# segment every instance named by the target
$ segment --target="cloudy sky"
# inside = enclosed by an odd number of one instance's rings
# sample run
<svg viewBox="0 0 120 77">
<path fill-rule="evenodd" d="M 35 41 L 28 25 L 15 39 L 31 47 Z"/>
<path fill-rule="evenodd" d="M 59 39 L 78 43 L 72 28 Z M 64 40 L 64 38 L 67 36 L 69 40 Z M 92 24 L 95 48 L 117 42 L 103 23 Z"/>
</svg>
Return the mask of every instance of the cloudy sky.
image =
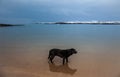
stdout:
<svg viewBox="0 0 120 77">
<path fill-rule="evenodd" d="M 53 21 L 79 21 L 77 20 L 83 21 L 100 20 L 104 21 L 105 20 L 120 20 L 120 0 L 0 0 L 0 23 L 29 23 L 36 22 Z"/>
</svg>

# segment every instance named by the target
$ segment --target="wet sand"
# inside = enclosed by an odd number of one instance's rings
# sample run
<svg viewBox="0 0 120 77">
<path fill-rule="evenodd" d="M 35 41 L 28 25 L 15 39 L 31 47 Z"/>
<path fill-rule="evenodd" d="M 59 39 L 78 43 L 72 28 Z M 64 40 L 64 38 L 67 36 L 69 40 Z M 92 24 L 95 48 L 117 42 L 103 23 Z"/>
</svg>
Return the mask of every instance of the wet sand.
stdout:
<svg viewBox="0 0 120 77">
<path fill-rule="evenodd" d="M 100 49 L 98 50 L 94 48 L 90 47 L 88 49 L 87 45 L 85 49 L 83 46 L 83 49 L 78 49 L 78 53 L 69 57 L 69 63 L 64 65 L 63 67 L 62 63 L 62 59 L 58 57 L 55 57 L 54 62 L 54 64 L 49 63 L 47 58 L 48 56 L 48 54 L 49 48 L 45 49 L 47 48 L 22 48 L 22 49 L 18 47 L 14 48 L 7 48 L 4 52 L 0 52 L 0 77 L 57 77 L 55 76 L 60 77 L 120 77 L 120 53 L 114 50 L 115 51 L 114 53 L 109 51 L 109 53 L 108 54 L 107 50 L 103 52 L 96 52 L 94 51 L 99 51 Z M 101 49 L 104 50 L 106 49 Z"/>
</svg>

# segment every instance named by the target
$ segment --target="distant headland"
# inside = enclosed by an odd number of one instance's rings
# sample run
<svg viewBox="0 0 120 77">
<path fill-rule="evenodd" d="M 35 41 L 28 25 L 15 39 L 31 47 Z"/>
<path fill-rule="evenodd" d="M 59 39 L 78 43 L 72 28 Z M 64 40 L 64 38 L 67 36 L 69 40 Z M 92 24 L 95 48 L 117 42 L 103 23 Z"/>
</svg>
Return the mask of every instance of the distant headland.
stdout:
<svg viewBox="0 0 120 77">
<path fill-rule="evenodd" d="M 16 26 L 22 26 L 22 24 L 0 24 L 0 27 L 5 27 Z"/>
<path fill-rule="evenodd" d="M 120 21 L 63 21 L 61 22 L 43 22 L 31 23 L 28 24 L 92 24 L 94 25 L 95 24 L 98 25 L 96 24 L 100 25 L 98 24 L 103 25 L 120 25 Z M 26 24 L 9 24 L 3 23 L 1 24 L 0 22 L 0 27 L 5 27 L 18 26 L 24 26 Z"/>
<path fill-rule="evenodd" d="M 34 24 L 97 24 L 110 25 L 120 25 L 120 21 L 69 21 L 65 22 L 39 22 Z"/>
</svg>

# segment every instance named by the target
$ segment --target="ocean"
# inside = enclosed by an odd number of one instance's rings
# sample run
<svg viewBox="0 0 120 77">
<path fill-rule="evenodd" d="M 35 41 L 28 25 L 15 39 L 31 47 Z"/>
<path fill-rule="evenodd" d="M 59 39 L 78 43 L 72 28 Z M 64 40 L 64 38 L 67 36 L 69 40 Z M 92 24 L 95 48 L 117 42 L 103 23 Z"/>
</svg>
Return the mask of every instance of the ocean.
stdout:
<svg viewBox="0 0 120 77">
<path fill-rule="evenodd" d="M 55 76 L 59 77 L 63 76 L 64 77 L 72 77 L 70 76 L 77 77 L 119 77 L 120 75 L 120 25 L 107 25 L 77 24 L 27 24 L 23 26 L 2 27 L 0 27 L 0 77 L 22 77 L 20 76 L 27 77 L 51 77 Z M 75 48 L 78 52 L 78 53 L 70 57 L 68 65 L 63 66 L 61 58 L 57 57 L 54 60 L 55 65 L 49 64 L 47 59 L 49 50 L 53 48 L 66 49 Z"/>
</svg>

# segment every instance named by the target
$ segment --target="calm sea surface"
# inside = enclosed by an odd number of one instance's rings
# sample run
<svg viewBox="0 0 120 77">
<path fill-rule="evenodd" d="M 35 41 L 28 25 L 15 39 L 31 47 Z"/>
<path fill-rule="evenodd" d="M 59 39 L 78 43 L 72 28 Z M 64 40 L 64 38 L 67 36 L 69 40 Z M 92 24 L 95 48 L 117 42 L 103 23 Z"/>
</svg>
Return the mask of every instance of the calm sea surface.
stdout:
<svg viewBox="0 0 120 77">
<path fill-rule="evenodd" d="M 16 26 L 12 27 L 8 27 L 0 28 L 0 48 L 13 47 L 37 47 L 52 47 L 50 48 L 59 47 L 57 48 L 61 47 L 68 48 L 73 47 L 78 48 L 84 45 L 95 45 L 96 47 L 96 44 L 103 45 L 111 45 L 115 46 L 116 45 L 120 45 L 120 25 L 79 25 L 75 24 L 68 25 L 70 24 L 64 25 L 50 24 L 29 24 L 31 25 L 27 25 L 18 27 Z"/>
<path fill-rule="evenodd" d="M 0 27 L 0 76 L 5 77 L 21 77 L 19 76 L 28 77 L 42 77 L 40 76 L 47 77 L 52 77 L 57 75 L 59 77 L 64 76 L 62 77 L 67 76 L 84 77 L 120 77 L 120 25 L 92 25 L 72 24 L 60 24 L 62 25 L 54 24 L 29 24 L 22 26 L 4 27 Z M 74 55 L 75 56 L 70 57 L 70 61 L 69 66 L 51 66 L 47 61 L 48 51 L 53 48 L 59 48 L 63 49 L 74 48 L 78 51 L 78 54 Z M 58 58 L 54 60 L 56 64 L 61 64 L 62 61 Z"/>
</svg>

